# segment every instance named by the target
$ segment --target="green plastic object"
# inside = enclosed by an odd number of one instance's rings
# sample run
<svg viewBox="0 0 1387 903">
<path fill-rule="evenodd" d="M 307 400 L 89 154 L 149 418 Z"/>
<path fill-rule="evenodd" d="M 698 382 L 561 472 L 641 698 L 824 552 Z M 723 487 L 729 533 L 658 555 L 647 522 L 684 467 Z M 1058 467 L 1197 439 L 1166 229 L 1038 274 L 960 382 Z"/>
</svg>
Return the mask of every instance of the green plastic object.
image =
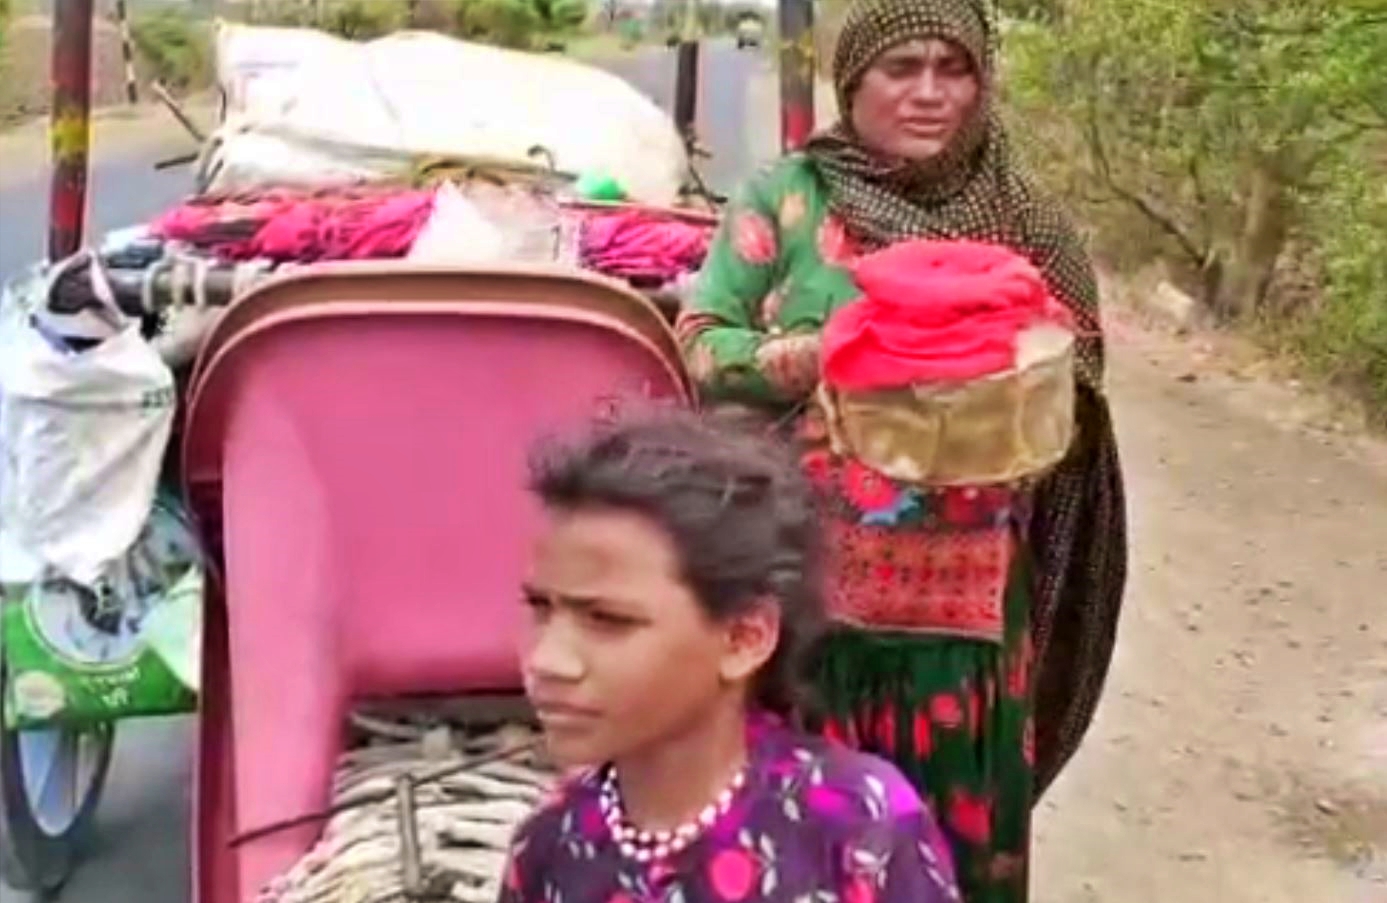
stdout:
<svg viewBox="0 0 1387 903">
<path fill-rule="evenodd" d="M 4 691 L 0 704 L 0 725 L 9 730 L 44 729 L 59 726 L 83 727 L 129 718 L 196 712 L 200 679 L 204 573 L 191 525 L 179 502 L 161 496 L 136 546 L 102 575 L 98 589 L 81 593 L 71 582 L 49 576 L 24 585 L 9 583 L 0 588 L 0 645 L 3 649 Z M 98 604 L 88 612 L 83 605 L 84 594 Z M 99 605 L 103 601 L 116 603 L 107 613 Z"/>
<path fill-rule="evenodd" d="M 615 202 L 624 200 L 628 197 L 625 190 L 617 179 L 605 173 L 589 172 L 581 175 L 577 181 L 575 189 L 579 196 L 586 200 Z"/>
</svg>

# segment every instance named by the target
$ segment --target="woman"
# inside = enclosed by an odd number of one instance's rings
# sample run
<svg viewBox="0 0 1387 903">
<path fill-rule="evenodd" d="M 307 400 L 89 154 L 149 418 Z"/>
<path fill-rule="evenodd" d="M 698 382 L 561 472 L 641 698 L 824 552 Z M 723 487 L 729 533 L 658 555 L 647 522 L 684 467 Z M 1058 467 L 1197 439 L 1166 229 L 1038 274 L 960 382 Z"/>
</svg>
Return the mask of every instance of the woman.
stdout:
<svg viewBox="0 0 1387 903">
<path fill-rule="evenodd" d="M 950 837 L 965 899 L 973 903 L 1025 899 L 1030 807 L 1074 750 L 1090 720 L 1111 655 L 1125 572 L 1125 512 L 1116 450 L 1102 390 L 1103 354 L 1093 268 L 1066 217 L 1018 171 L 993 106 L 995 34 L 980 0 L 862 0 L 847 15 L 833 60 L 841 122 L 754 179 L 731 206 L 679 328 L 693 372 L 710 399 L 756 407 L 790 424 L 809 446 L 804 461 L 827 495 L 837 563 L 832 602 L 837 628 L 824 644 L 816 675 L 831 730 L 863 749 L 889 755 L 933 802 Z M 819 333 L 830 313 L 859 294 L 846 268 L 855 255 L 913 238 L 972 239 L 1003 245 L 1025 256 L 1041 271 L 1052 294 L 1073 312 L 1079 330 L 1077 440 L 1066 461 L 1031 492 L 950 491 L 919 498 L 850 462 L 833 462 L 820 447 L 821 425 L 806 401 L 819 377 Z M 960 548 L 987 566 L 956 574 L 947 589 L 936 576 L 918 576 Z M 967 625 L 935 618 L 946 589 L 988 614 Z"/>
<path fill-rule="evenodd" d="M 942 903 L 959 899 L 945 841 L 910 783 L 888 764 L 799 733 L 789 726 L 800 654 L 821 616 L 817 527 L 810 491 L 790 460 L 758 440 L 718 430 L 690 414 L 670 414 L 614 424 L 540 462 L 534 484 L 546 514 L 524 591 L 534 627 L 523 656 L 527 687 L 558 765 L 587 768 L 522 828 L 515 841 L 502 903 L 586 903 L 822 900 Z"/>
</svg>

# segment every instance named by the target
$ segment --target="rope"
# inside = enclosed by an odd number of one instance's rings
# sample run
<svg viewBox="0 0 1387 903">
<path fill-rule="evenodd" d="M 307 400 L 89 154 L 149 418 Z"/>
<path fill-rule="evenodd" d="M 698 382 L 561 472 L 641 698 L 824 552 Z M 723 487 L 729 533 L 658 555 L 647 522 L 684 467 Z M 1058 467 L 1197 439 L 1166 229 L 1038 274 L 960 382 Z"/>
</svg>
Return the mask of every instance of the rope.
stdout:
<svg viewBox="0 0 1387 903">
<path fill-rule="evenodd" d="M 504 725 L 456 743 L 447 729 L 429 732 L 413 742 L 386 742 L 350 751 L 340 761 L 328 823 L 320 842 L 292 869 L 261 892 L 255 903 L 339 903 L 343 900 L 380 903 L 493 903 L 498 898 L 511 836 L 556 780 L 536 754 L 537 735 L 529 728 Z M 356 726 L 394 739 L 411 731 L 357 719 Z M 288 823 L 253 832 L 237 842 L 287 827 Z"/>
</svg>

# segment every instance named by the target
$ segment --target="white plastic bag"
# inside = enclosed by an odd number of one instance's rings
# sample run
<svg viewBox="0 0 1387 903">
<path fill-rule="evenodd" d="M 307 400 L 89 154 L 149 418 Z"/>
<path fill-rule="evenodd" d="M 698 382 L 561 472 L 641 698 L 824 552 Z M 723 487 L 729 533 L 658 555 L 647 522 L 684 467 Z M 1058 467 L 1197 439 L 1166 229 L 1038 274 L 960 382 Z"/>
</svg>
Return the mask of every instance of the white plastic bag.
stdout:
<svg viewBox="0 0 1387 903">
<path fill-rule="evenodd" d="M 117 332 L 85 351 L 73 351 L 43 335 L 34 325 L 33 311 L 10 306 L 0 321 L 0 529 L 5 535 L 2 545 L 17 547 L 46 567 L 82 584 L 89 584 L 135 543 L 151 509 L 164 453 L 171 431 L 176 401 L 173 374 L 139 332 L 139 322 L 122 318 L 105 292 L 113 322 L 121 323 Z M 60 264 L 48 284 L 64 269 Z"/>
<path fill-rule="evenodd" d="M 495 262 L 505 259 L 506 243 L 501 230 L 451 183 L 445 183 L 436 191 L 433 211 L 410 248 L 407 259 L 415 262 L 445 264 L 471 264 Z"/>
</svg>

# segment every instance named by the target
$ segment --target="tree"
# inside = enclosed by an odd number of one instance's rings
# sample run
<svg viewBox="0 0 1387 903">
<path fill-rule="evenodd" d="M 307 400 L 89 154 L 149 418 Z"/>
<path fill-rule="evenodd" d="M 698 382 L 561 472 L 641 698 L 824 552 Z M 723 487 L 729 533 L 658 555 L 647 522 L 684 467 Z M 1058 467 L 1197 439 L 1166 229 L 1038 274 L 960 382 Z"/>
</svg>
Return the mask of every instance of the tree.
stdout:
<svg viewBox="0 0 1387 903">
<path fill-rule="evenodd" d="M 464 38 L 511 48 L 528 49 L 543 27 L 543 20 L 535 4 L 529 0 L 460 0 L 456 9 L 458 32 Z"/>
<path fill-rule="evenodd" d="M 553 32 L 570 32 L 584 24 L 588 16 L 588 8 L 586 0 L 533 0 L 535 7 L 546 30 Z"/>
<path fill-rule="evenodd" d="M 410 25 L 418 9 L 389 0 L 349 0 L 320 11 L 322 28 L 332 33 L 350 40 L 366 41 L 382 37 Z"/>
<path fill-rule="evenodd" d="M 1256 312 L 1266 296 L 1276 265 L 1310 203 L 1326 190 L 1326 176 L 1361 153 L 1367 137 L 1387 132 L 1387 15 L 1378 0 L 1181 0 L 1062 0 L 1051 24 L 1012 30 L 1008 38 L 1007 89 L 1019 106 L 1060 112 L 1075 126 L 1089 188 L 1136 211 L 1164 233 L 1173 247 L 1202 273 L 1204 298 L 1218 314 L 1233 318 Z"/>
<path fill-rule="evenodd" d="M 201 25 L 182 9 L 168 7 L 137 15 L 131 23 L 131 35 L 135 50 L 153 78 L 174 89 L 183 89 L 203 83 L 210 70 L 211 52 Z"/>
<path fill-rule="evenodd" d="M 569 32 L 584 24 L 588 15 L 587 0 L 457 0 L 454 10 L 456 33 L 465 39 L 519 49 L 529 49 L 540 34 Z"/>
<path fill-rule="evenodd" d="M 1014 19 L 1038 22 L 1055 22 L 1062 14 L 1065 0 L 994 0 L 988 0 L 999 15 Z"/>
</svg>

